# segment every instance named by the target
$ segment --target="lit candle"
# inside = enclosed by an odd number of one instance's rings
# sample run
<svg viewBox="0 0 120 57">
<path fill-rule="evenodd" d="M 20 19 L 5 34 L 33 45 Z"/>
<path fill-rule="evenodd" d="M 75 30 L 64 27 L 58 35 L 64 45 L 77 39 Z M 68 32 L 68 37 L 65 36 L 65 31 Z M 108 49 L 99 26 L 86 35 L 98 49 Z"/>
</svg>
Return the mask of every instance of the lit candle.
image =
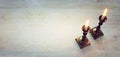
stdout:
<svg viewBox="0 0 120 57">
<path fill-rule="evenodd" d="M 89 26 L 89 20 L 87 20 L 85 26 L 85 30 L 87 30 Z"/>
<path fill-rule="evenodd" d="M 101 20 L 105 20 L 104 19 L 108 10 L 107 8 L 103 10 L 105 11 L 103 12 Z"/>
</svg>

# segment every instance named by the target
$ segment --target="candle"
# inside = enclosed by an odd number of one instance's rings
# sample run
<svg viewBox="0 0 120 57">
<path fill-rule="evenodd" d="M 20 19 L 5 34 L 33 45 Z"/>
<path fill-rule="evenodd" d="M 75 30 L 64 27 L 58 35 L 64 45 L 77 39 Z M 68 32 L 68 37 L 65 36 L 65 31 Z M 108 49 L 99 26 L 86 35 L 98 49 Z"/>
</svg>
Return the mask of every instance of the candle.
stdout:
<svg viewBox="0 0 120 57">
<path fill-rule="evenodd" d="M 88 30 L 89 24 L 89 20 L 87 20 L 85 26 L 85 30 Z"/>
<path fill-rule="evenodd" d="M 107 8 L 103 10 L 105 11 L 103 12 L 101 20 L 105 20 L 104 19 L 108 10 Z"/>
</svg>

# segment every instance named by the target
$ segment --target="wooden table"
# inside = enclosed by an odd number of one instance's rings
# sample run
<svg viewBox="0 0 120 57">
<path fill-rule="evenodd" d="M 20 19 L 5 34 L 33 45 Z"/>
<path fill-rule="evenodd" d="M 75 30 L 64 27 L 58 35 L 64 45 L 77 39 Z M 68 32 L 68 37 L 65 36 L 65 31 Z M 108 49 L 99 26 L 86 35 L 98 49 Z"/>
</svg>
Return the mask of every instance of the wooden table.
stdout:
<svg viewBox="0 0 120 57">
<path fill-rule="evenodd" d="M 50 0 L 24 0 L 1 0 L 0 3 L 0 57 L 119 57 L 120 55 L 120 38 L 119 40 L 120 34 L 120 18 L 119 20 L 120 16 L 119 10 L 120 10 L 119 0 L 117 0 L 103 1 L 97 4 L 95 0 L 86 1 L 78 0 L 71 1 L 73 0 Z M 82 35 L 82 31 L 81 28 L 85 23 L 85 22 L 88 18 L 90 21 L 90 26 L 93 27 L 97 26 L 98 22 L 98 18 L 101 13 L 102 15 L 103 10 L 106 6 L 109 9 L 107 15 L 108 19 L 107 22 L 104 23 L 102 27 L 102 31 L 104 32 L 104 36 L 96 40 L 93 39 L 89 33 L 87 36 L 91 43 L 91 45 L 81 50 L 75 40 L 75 38 L 80 36 Z"/>
</svg>

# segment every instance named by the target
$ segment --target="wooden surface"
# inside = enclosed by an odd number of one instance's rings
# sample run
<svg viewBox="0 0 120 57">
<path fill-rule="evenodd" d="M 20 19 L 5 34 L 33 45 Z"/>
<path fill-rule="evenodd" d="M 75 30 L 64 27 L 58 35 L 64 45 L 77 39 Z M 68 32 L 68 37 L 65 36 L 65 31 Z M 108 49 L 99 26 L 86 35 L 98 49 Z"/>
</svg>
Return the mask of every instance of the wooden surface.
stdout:
<svg viewBox="0 0 120 57">
<path fill-rule="evenodd" d="M 118 0 L 102 0 L 99 2 L 96 1 L 98 0 L 0 0 L 0 57 L 119 57 L 120 55 L 120 8 L 120 4 L 119 6 L 120 1 Z M 85 23 L 87 19 L 89 19 L 91 28 L 97 26 L 98 20 L 99 15 L 103 13 L 103 9 L 107 7 L 109 9 L 107 14 L 108 20 L 103 24 L 102 29 L 104 36 L 96 40 L 93 40 L 93 39 L 89 33 L 87 36 L 91 43 L 91 45 L 83 49 L 80 49 L 78 45 L 74 39 L 82 35 L 82 31 L 81 28 Z"/>
</svg>

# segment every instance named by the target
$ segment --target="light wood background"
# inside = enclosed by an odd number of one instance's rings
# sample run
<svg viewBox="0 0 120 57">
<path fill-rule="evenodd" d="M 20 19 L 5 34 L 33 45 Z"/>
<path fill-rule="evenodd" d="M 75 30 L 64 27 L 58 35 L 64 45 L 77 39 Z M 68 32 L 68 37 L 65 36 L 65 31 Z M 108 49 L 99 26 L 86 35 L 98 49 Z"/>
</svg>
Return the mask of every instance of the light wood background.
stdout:
<svg viewBox="0 0 120 57">
<path fill-rule="evenodd" d="M 99 2 L 96 1 L 98 0 L 0 0 L 0 57 L 119 57 L 120 55 L 120 4 L 119 6 L 120 0 L 103 0 Z M 97 26 L 99 14 L 100 16 L 103 12 L 104 8 L 108 8 L 107 18 L 108 18 L 107 22 L 104 23 L 102 27 L 102 31 L 104 32 L 104 36 L 94 41 L 90 34 L 87 35 L 91 43 L 91 45 L 81 50 L 75 41 L 75 38 L 80 36 L 82 35 L 82 31 L 81 28 L 85 23 L 86 20 L 89 19 L 91 28 Z"/>
</svg>

